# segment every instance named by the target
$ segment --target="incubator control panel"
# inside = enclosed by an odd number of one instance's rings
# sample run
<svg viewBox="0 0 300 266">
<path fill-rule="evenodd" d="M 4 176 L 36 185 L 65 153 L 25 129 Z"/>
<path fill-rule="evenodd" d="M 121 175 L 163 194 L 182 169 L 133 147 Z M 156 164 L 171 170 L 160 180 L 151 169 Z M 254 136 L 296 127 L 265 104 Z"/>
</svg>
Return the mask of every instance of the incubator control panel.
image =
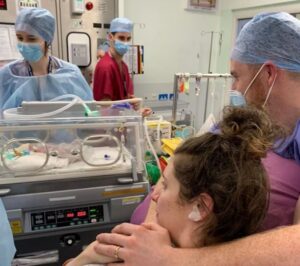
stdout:
<svg viewBox="0 0 300 266">
<path fill-rule="evenodd" d="M 94 223 L 103 222 L 104 220 L 104 212 L 103 205 L 96 206 L 91 206 L 78 208 L 74 208 L 54 210 L 30 213 L 31 219 L 31 227 L 32 231 L 36 231 L 41 230 L 57 228 L 62 227 L 66 227 L 78 225 L 82 225 Z"/>
</svg>

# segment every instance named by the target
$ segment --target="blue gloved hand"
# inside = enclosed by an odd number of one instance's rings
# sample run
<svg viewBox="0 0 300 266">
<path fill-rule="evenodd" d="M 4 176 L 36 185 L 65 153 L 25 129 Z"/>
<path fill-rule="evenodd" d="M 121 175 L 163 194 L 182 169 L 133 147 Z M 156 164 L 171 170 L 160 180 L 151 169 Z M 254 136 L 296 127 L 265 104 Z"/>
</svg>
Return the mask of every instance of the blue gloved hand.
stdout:
<svg viewBox="0 0 300 266">
<path fill-rule="evenodd" d="M 119 109 L 129 109 L 131 108 L 131 104 L 127 102 L 125 102 L 123 103 L 114 104 L 110 107 L 112 108 Z"/>
</svg>

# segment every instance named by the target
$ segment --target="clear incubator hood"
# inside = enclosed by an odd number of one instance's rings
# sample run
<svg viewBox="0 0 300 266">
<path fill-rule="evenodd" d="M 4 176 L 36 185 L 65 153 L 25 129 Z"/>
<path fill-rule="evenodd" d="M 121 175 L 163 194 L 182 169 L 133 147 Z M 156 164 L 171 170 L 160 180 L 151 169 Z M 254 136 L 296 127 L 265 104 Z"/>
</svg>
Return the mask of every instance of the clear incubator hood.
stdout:
<svg viewBox="0 0 300 266">
<path fill-rule="evenodd" d="M 62 107 L 67 103 L 59 102 L 44 103 L 40 102 L 25 102 L 22 107 L 8 110 L 4 113 L 4 117 L 0 122 L 0 184 L 5 180 L 13 182 L 12 178 L 22 178 L 23 182 L 41 179 L 54 179 L 90 175 L 98 175 L 116 173 L 132 172 L 135 180 L 137 172 L 143 172 L 143 163 L 142 159 L 143 149 L 142 117 L 132 110 L 107 107 L 98 107 L 93 102 L 87 103 L 91 116 L 87 116 L 86 111 L 78 104 L 67 110 L 51 117 L 43 117 L 43 114 L 48 114 Z"/>
</svg>

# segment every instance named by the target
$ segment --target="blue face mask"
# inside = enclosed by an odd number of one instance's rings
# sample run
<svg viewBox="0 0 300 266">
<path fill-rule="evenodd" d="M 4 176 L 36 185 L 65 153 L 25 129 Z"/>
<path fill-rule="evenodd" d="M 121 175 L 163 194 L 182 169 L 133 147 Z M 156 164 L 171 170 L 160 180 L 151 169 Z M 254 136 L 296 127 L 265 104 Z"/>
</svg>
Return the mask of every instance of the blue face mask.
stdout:
<svg viewBox="0 0 300 266">
<path fill-rule="evenodd" d="M 129 44 L 125 42 L 122 42 L 118 40 L 115 40 L 114 44 L 115 50 L 116 50 L 118 54 L 122 56 L 128 52 L 129 48 Z"/>
<path fill-rule="evenodd" d="M 259 74 L 262 70 L 265 65 L 266 64 L 263 64 L 250 82 L 245 91 L 243 95 L 241 92 L 235 90 L 231 90 L 229 91 L 230 105 L 233 106 L 244 106 L 246 105 L 246 101 L 245 97 L 247 92 L 254 82 Z M 272 90 L 277 77 L 277 73 L 269 90 L 265 100 L 262 106 L 264 107 L 266 104 L 268 100 Z"/>
<path fill-rule="evenodd" d="M 230 102 L 228 103 L 232 106 L 239 107 L 246 106 L 246 101 L 244 96 L 241 92 L 234 90 L 230 90 L 229 92 L 229 96 Z"/>
<path fill-rule="evenodd" d="M 43 56 L 43 52 L 41 47 L 39 44 L 33 43 L 26 43 L 20 42 L 17 44 L 17 48 L 24 58 L 26 60 L 30 62 L 35 62 L 39 61 L 42 57 Z"/>
</svg>

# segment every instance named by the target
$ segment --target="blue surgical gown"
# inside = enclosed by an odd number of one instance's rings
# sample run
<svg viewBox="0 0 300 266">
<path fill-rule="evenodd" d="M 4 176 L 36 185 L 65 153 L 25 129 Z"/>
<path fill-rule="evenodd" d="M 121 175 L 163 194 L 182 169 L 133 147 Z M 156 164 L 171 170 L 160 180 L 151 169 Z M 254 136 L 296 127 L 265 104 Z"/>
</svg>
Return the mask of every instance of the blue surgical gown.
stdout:
<svg viewBox="0 0 300 266">
<path fill-rule="evenodd" d="M 283 141 L 278 141 L 279 147 L 274 151 L 278 154 L 285 158 L 295 160 L 299 165 L 300 163 L 300 120 L 298 120 L 296 125 L 292 134 Z"/>
<path fill-rule="evenodd" d="M 19 107 L 23 101 L 45 101 L 50 100 L 58 96 L 66 94 L 74 94 L 84 100 L 92 100 L 93 98 L 91 89 L 78 67 L 74 65 L 54 57 L 52 57 L 55 64 L 55 69 L 49 74 L 41 76 L 28 76 L 28 66 L 26 62 L 22 60 L 15 61 L 3 67 L 0 71 L 0 111 L 11 108 Z"/>
<path fill-rule="evenodd" d="M 3 266 L 10 266 L 13 259 L 16 251 L 13 238 L 12 232 L 8 220 L 5 209 L 2 202 L 1 197 L 0 199 L 0 265 Z"/>
</svg>

